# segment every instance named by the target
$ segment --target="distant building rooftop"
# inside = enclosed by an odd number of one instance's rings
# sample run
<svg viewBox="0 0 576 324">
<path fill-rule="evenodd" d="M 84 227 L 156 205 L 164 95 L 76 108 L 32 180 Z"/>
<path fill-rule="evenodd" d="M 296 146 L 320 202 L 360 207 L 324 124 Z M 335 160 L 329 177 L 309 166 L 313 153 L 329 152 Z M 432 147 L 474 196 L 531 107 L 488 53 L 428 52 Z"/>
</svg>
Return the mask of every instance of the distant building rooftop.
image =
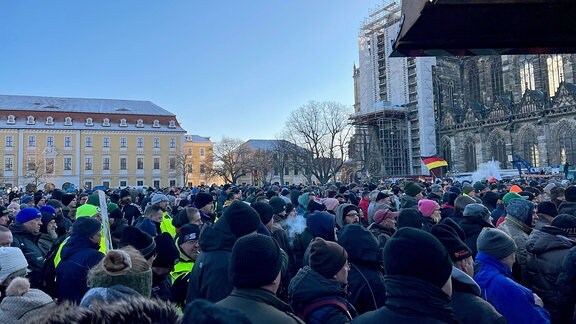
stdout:
<svg viewBox="0 0 576 324">
<path fill-rule="evenodd" d="M 191 142 L 202 142 L 209 143 L 211 142 L 210 137 L 205 137 L 197 135 L 186 135 L 185 138 L 186 141 Z"/>
</svg>

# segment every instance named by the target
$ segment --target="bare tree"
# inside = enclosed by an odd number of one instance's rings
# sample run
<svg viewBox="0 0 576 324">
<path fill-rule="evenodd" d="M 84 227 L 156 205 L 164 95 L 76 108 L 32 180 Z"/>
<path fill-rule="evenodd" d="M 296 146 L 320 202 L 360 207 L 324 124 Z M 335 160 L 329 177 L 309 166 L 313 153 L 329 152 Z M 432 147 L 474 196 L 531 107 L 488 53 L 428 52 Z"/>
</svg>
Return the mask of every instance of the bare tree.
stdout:
<svg viewBox="0 0 576 324">
<path fill-rule="evenodd" d="M 342 104 L 334 102 L 318 102 L 312 101 L 292 112 L 286 124 L 287 133 L 290 138 L 291 142 L 306 149 L 308 153 L 304 160 L 305 166 L 311 174 L 315 176 L 321 183 L 326 183 L 331 179 L 335 180 L 337 174 L 343 165 L 346 158 L 347 149 L 352 129 L 348 122 L 348 116 L 351 111 L 348 107 Z"/>
<path fill-rule="evenodd" d="M 282 138 L 278 138 L 274 143 L 271 154 L 272 160 L 273 165 L 280 169 L 280 181 L 282 184 L 285 183 L 284 174 L 285 176 L 285 170 L 288 169 L 295 170 L 293 169 L 303 170 L 302 163 L 307 157 L 306 150 L 285 139 L 290 137 L 286 134 L 281 135 Z"/>
<path fill-rule="evenodd" d="M 30 179 L 31 183 L 37 186 L 46 176 L 53 175 L 55 166 L 54 163 L 54 158 L 45 156 L 45 151 L 41 149 L 38 149 L 32 152 L 28 152 L 26 155 L 26 162 L 25 177 Z"/>
<path fill-rule="evenodd" d="M 236 184 L 238 178 L 246 174 L 250 167 L 250 149 L 243 145 L 243 140 L 226 137 L 223 137 L 223 139 L 215 144 L 213 152 L 213 164 L 206 165 L 207 171 L 211 175 L 220 177 L 227 183 Z"/>
<path fill-rule="evenodd" d="M 189 182 L 188 179 L 193 170 L 193 166 L 192 155 L 183 154 L 176 157 L 176 173 L 178 178 L 183 177 L 183 186 L 187 186 Z"/>
<path fill-rule="evenodd" d="M 259 149 L 254 150 L 252 149 L 248 149 L 250 150 L 247 155 L 248 161 L 248 171 L 252 172 L 256 171 L 260 181 L 264 181 L 267 179 L 268 173 L 271 173 L 272 165 L 272 159 L 271 152 L 265 150 Z M 253 183 L 253 185 L 262 185 L 262 183 Z"/>
</svg>

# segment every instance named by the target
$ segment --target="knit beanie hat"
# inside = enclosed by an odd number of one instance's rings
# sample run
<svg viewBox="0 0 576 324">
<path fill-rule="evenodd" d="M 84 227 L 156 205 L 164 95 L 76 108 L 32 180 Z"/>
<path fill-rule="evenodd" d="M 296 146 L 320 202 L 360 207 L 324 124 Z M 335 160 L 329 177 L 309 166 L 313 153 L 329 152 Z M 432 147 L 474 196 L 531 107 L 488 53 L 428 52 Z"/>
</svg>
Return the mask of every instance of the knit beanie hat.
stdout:
<svg viewBox="0 0 576 324">
<path fill-rule="evenodd" d="M 221 222 L 223 218 L 228 222 L 230 229 L 234 235 L 238 238 L 258 230 L 261 222 L 258 212 L 247 204 L 240 201 L 234 201 L 223 211 Z"/>
<path fill-rule="evenodd" d="M 455 199 L 459 196 L 455 193 L 450 191 L 448 191 L 444 193 L 442 200 L 443 203 L 452 206 L 454 206 Z"/>
<path fill-rule="evenodd" d="M 487 227 L 483 228 L 478 237 L 477 242 L 477 246 L 478 252 L 486 253 L 497 259 L 502 259 L 506 257 L 515 252 L 516 252 L 517 248 L 516 244 L 512 238 L 507 234 L 501 230 L 494 228 Z"/>
<path fill-rule="evenodd" d="M 471 217 L 475 218 L 480 219 L 480 218 L 487 223 L 490 223 L 489 219 L 490 219 L 491 214 L 487 207 L 481 204 L 474 203 L 466 205 L 463 214 L 464 217 Z"/>
<path fill-rule="evenodd" d="M 194 202 L 194 206 L 199 209 L 200 209 L 209 204 L 210 203 L 214 202 L 213 201 L 212 195 L 204 192 L 198 192 L 196 196 Z"/>
<path fill-rule="evenodd" d="M 201 230 L 197 225 L 193 224 L 187 224 L 182 227 L 181 227 L 176 239 L 176 243 L 178 246 L 186 242 L 194 240 L 199 240 L 199 238 Z"/>
<path fill-rule="evenodd" d="M 513 192 L 509 192 L 502 197 L 502 202 L 503 202 L 505 206 L 507 206 L 510 200 L 513 199 L 517 198 L 520 199 L 527 199 L 527 197 L 519 195 L 518 193 Z"/>
<path fill-rule="evenodd" d="M 29 195 L 25 195 L 23 196 L 22 196 L 20 200 L 21 204 L 26 204 L 32 201 L 33 201 L 33 197 Z"/>
<path fill-rule="evenodd" d="M 150 267 L 146 265 L 147 269 L 140 271 L 134 267 L 135 263 L 146 264 L 146 260 L 133 259 L 143 257 L 137 253 L 133 257 L 124 250 L 110 250 L 106 255 L 102 261 L 90 270 L 88 277 L 89 288 L 93 288 L 97 287 L 108 288 L 117 285 L 124 285 L 133 289 L 145 297 L 151 297 L 152 277 L 152 272 Z"/>
<path fill-rule="evenodd" d="M 405 208 L 400 211 L 398 218 L 397 225 L 397 229 L 405 227 L 410 227 L 420 229 L 422 228 L 423 218 L 422 213 L 418 209 L 414 208 Z"/>
<path fill-rule="evenodd" d="M 522 199 L 515 198 L 511 199 L 506 207 L 506 211 L 508 215 L 522 222 L 527 226 L 531 227 L 532 222 L 532 218 L 535 207 L 534 203 L 530 201 Z"/>
<path fill-rule="evenodd" d="M 42 216 L 42 224 L 39 230 L 43 233 L 47 233 L 47 226 L 50 222 L 51 221 L 56 218 L 56 210 L 51 206 L 47 205 L 40 207 L 40 212 Z"/>
<path fill-rule="evenodd" d="M 500 197 L 499 196 L 496 192 L 490 191 L 486 191 L 488 192 L 485 192 L 481 199 L 482 199 L 482 201 L 488 205 L 495 206 L 496 206 L 497 203 Z"/>
<path fill-rule="evenodd" d="M 560 228 L 563 232 L 565 232 L 568 237 L 572 238 L 576 238 L 576 216 L 569 214 L 560 214 L 553 219 L 550 225 L 553 226 Z"/>
<path fill-rule="evenodd" d="M 434 184 L 430 186 L 430 192 L 433 193 L 438 193 L 442 194 L 443 192 L 442 186 L 438 184 Z"/>
<path fill-rule="evenodd" d="M 452 226 L 459 226 L 452 220 L 447 218 L 448 221 L 452 221 L 453 225 L 451 226 L 443 221 L 439 224 L 432 227 L 430 233 L 436 237 L 444 247 L 448 250 L 450 258 L 454 262 L 462 260 L 472 256 L 472 252 L 470 248 L 463 242 L 463 240 L 454 229 Z"/>
<path fill-rule="evenodd" d="M 572 185 L 565 189 L 564 194 L 566 201 L 571 202 L 576 202 L 576 186 Z"/>
<path fill-rule="evenodd" d="M 375 201 L 378 201 L 386 198 L 390 196 L 386 193 L 381 191 L 379 191 L 376 196 Z"/>
<path fill-rule="evenodd" d="M 87 204 L 89 204 L 98 207 L 100 207 L 99 194 L 97 193 L 93 193 L 88 197 Z"/>
<path fill-rule="evenodd" d="M 464 183 L 462 187 L 462 191 L 464 194 L 468 194 L 473 191 L 474 191 L 474 187 L 471 185 L 467 183 L 466 183 L 465 184 Z"/>
<path fill-rule="evenodd" d="M 122 230 L 120 243 L 120 247 L 124 247 L 129 245 L 132 246 L 139 251 L 143 255 L 145 259 L 150 259 L 156 252 L 156 244 L 154 240 L 151 236 L 139 229 L 133 226 L 127 226 Z"/>
<path fill-rule="evenodd" d="M 509 192 L 515 193 L 519 193 L 523 191 L 522 187 L 521 187 L 517 185 L 512 185 L 509 190 Z"/>
<path fill-rule="evenodd" d="M 57 208 L 61 208 L 63 207 L 61 202 L 59 200 L 53 199 L 51 199 L 46 202 L 46 205 L 51 206 L 56 209 Z"/>
<path fill-rule="evenodd" d="M 311 242 L 309 260 L 309 264 L 312 270 L 329 279 L 333 278 L 340 270 L 344 266 L 348 259 L 348 255 L 344 248 L 337 243 L 324 240 L 320 237 L 317 237 Z"/>
<path fill-rule="evenodd" d="M 551 202 L 547 201 L 545 202 L 540 202 L 537 206 L 537 212 L 543 214 L 553 217 L 556 217 L 558 214 L 557 208 L 555 204 Z"/>
<path fill-rule="evenodd" d="M 125 197 L 130 196 L 130 192 L 128 190 L 124 189 L 120 191 L 120 199 L 124 198 Z"/>
<path fill-rule="evenodd" d="M 475 191 L 479 192 L 485 189 L 486 187 L 487 186 L 482 183 L 483 182 L 478 181 L 474 183 L 473 187 Z"/>
<path fill-rule="evenodd" d="M 30 207 L 28 207 L 20 210 L 17 214 L 14 220 L 18 223 L 23 224 L 31 220 L 40 218 L 42 217 L 41 213 L 38 209 Z"/>
<path fill-rule="evenodd" d="M 399 275 L 413 277 L 429 282 L 440 288 L 445 284 L 450 277 L 452 269 L 452 263 L 447 250 L 433 235 L 422 230 L 411 228 L 401 228 L 386 242 L 383 252 L 385 273 L 388 275 Z"/>
<path fill-rule="evenodd" d="M 286 203 L 282 198 L 278 197 L 272 197 L 269 201 L 269 205 L 272 206 L 273 210 L 274 210 L 274 214 L 279 214 L 286 210 Z"/>
<path fill-rule="evenodd" d="M 375 212 L 375 213 L 373 217 L 374 223 L 380 223 L 387 219 L 395 219 L 399 216 L 399 212 L 393 212 L 388 209 L 380 209 Z"/>
<path fill-rule="evenodd" d="M 454 202 L 454 206 L 456 210 L 462 213 L 467 205 L 472 203 L 476 203 L 476 200 L 468 196 L 463 196 L 463 195 L 457 197 Z"/>
<path fill-rule="evenodd" d="M 42 291 L 37 289 L 31 289 L 28 279 L 24 278 L 15 278 L 8 286 L 6 290 L 6 296 L 3 300 L 0 306 L 0 323 L 30 323 L 33 318 L 42 314 L 50 308 L 55 306 L 53 299 L 48 295 Z"/>
<path fill-rule="evenodd" d="M 430 217 L 432 214 L 436 209 L 438 204 L 435 201 L 426 199 L 423 199 L 418 201 L 418 208 L 424 217 Z"/>
<path fill-rule="evenodd" d="M 76 217 L 77 219 L 83 217 L 91 217 L 96 215 L 101 212 L 100 211 L 99 207 L 89 204 L 84 204 L 76 209 Z"/>
<path fill-rule="evenodd" d="M 235 287 L 240 288 L 257 288 L 272 283 L 280 272 L 282 263 L 282 257 L 280 249 L 278 245 L 274 239 L 268 236 L 260 234 L 251 234 L 242 237 L 237 240 L 233 247 L 229 268 L 229 275 Z"/>
<path fill-rule="evenodd" d="M 18 271 L 26 269 L 28 267 L 28 263 L 21 249 L 17 247 L 0 247 L 0 284 L 4 281 L 12 274 Z"/>
<path fill-rule="evenodd" d="M 268 223 L 272 218 L 274 214 L 274 211 L 272 207 L 267 203 L 260 201 L 258 202 L 252 203 L 250 206 L 256 210 L 259 215 L 261 221 L 263 225 L 268 224 Z"/>
<path fill-rule="evenodd" d="M 458 196 L 462 193 L 460 188 L 455 185 L 451 186 L 450 186 L 448 190 L 451 192 L 456 193 Z"/>
<path fill-rule="evenodd" d="M 72 235 L 81 237 L 90 238 L 96 234 L 101 231 L 102 227 L 101 223 L 97 220 L 93 218 L 89 217 L 83 217 L 77 219 L 72 225 Z"/>
<path fill-rule="evenodd" d="M 151 199 L 151 205 L 153 205 L 157 204 L 161 202 L 169 202 L 169 200 L 167 196 L 163 194 L 160 194 L 156 193 L 158 194 L 154 194 Z"/>
<path fill-rule="evenodd" d="M 165 232 L 158 235 L 155 239 L 157 255 L 153 263 L 153 267 L 160 267 L 169 269 L 174 267 L 179 257 L 179 252 L 172 237 L 169 233 Z"/>
<path fill-rule="evenodd" d="M 309 230 L 312 237 L 320 237 L 326 240 L 331 241 L 335 241 L 334 227 L 335 229 L 335 216 L 327 212 L 323 211 L 317 211 L 308 215 L 306 219 L 307 226 Z"/>
<path fill-rule="evenodd" d="M 65 195 L 64 191 L 57 189 L 52 192 L 50 197 L 52 201 L 53 200 L 61 201 L 63 196 Z"/>
<path fill-rule="evenodd" d="M 422 192 L 423 189 L 417 184 L 413 182 L 409 181 L 404 186 L 404 193 L 408 195 L 413 197 Z"/>
<path fill-rule="evenodd" d="M 116 302 L 124 301 L 132 297 L 141 295 L 133 289 L 123 285 L 116 285 L 108 288 L 92 288 L 88 290 L 82 299 L 79 306 L 84 307 L 90 308 L 93 304 L 97 303 L 106 304 L 110 305 Z"/>
<path fill-rule="evenodd" d="M 75 195 L 71 194 L 65 194 L 62 198 L 62 203 L 64 206 L 68 206 L 70 203 L 75 197 Z"/>
<path fill-rule="evenodd" d="M 314 200 L 313 200 L 309 202 L 308 205 L 307 209 L 309 213 L 312 213 L 316 211 L 326 211 L 326 206 L 322 203 L 318 201 Z"/>
<path fill-rule="evenodd" d="M 42 194 L 35 194 L 33 198 L 34 200 L 34 204 L 37 205 L 40 200 L 44 198 Z"/>
<path fill-rule="evenodd" d="M 177 213 L 177 214 L 173 216 L 172 220 L 172 224 L 175 228 L 179 228 L 189 223 L 189 219 L 187 210 L 185 209 L 187 208 L 184 208 Z"/>
</svg>

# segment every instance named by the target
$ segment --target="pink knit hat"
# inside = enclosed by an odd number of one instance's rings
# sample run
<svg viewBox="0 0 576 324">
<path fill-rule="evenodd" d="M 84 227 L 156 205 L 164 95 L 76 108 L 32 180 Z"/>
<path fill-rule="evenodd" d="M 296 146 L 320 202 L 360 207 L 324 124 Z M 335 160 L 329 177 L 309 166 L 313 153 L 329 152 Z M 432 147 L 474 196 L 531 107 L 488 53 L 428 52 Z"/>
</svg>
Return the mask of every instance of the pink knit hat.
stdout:
<svg viewBox="0 0 576 324">
<path fill-rule="evenodd" d="M 438 204 L 435 201 L 426 199 L 423 199 L 418 202 L 418 208 L 424 217 L 430 217 L 437 207 Z"/>
</svg>

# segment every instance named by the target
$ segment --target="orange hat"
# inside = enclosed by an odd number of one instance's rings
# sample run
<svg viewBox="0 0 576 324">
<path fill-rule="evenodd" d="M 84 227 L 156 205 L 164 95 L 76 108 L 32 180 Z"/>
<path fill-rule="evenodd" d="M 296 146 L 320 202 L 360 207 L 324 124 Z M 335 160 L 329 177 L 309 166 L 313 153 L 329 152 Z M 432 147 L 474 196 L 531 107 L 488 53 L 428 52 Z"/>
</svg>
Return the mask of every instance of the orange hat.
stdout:
<svg viewBox="0 0 576 324">
<path fill-rule="evenodd" d="M 509 192 L 519 193 L 523 191 L 521 187 L 517 185 L 512 185 L 509 190 Z"/>
</svg>

